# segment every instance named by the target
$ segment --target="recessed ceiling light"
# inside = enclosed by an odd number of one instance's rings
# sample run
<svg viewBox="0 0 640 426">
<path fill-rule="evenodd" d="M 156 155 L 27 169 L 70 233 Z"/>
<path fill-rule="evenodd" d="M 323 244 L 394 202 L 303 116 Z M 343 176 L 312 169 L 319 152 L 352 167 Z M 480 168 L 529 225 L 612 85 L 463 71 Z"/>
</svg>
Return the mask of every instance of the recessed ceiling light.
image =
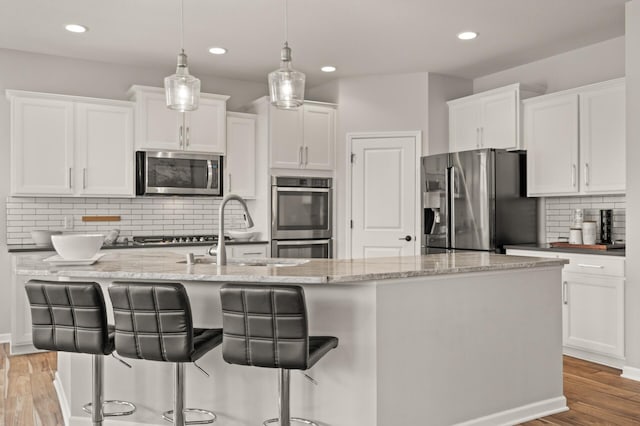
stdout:
<svg viewBox="0 0 640 426">
<path fill-rule="evenodd" d="M 227 53 L 227 49 L 220 47 L 213 47 L 209 49 L 209 51 L 211 54 L 220 55 Z"/>
<path fill-rule="evenodd" d="M 88 29 L 88 28 L 82 25 L 76 24 L 69 24 L 65 26 L 65 29 L 68 31 L 76 33 L 83 33 L 89 30 Z"/>
<path fill-rule="evenodd" d="M 470 40 L 475 39 L 478 35 L 478 33 L 471 31 L 466 31 L 458 34 L 457 37 L 461 40 Z"/>
<path fill-rule="evenodd" d="M 334 72 L 338 69 L 334 66 L 323 66 L 321 69 L 321 71 L 328 73 Z"/>
</svg>

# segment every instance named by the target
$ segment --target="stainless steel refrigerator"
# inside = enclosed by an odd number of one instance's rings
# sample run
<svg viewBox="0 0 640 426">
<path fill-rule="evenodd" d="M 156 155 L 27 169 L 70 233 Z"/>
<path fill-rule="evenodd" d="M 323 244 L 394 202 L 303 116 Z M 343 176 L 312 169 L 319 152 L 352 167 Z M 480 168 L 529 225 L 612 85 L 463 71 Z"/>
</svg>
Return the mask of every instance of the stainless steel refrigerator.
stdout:
<svg viewBox="0 0 640 426">
<path fill-rule="evenodd" d="M 492 149 L 483 149 L 423 157 L 421 170 L 422 186 L 422 236 L 422 254 L 439 253 L 448 250 L 473 250 L 503 252 L 504 245 L 534 243 L 537 239 L 537 198 L 526 198 L 526 153 Z"/>
</svg>

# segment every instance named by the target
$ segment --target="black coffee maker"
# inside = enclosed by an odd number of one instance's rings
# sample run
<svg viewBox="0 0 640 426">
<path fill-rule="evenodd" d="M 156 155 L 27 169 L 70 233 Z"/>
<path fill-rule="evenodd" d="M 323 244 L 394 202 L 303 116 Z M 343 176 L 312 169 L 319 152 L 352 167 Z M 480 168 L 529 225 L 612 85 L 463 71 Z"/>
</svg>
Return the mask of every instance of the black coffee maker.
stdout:
<svg viewBox="0 0 640 426">
<path fill-rule="evenodd" d="M 610 244 L 613 242 L 612 233 L 612 209 L 605 209 L 600 211 L 600 242 L 603 244 Z"/>
</svg>

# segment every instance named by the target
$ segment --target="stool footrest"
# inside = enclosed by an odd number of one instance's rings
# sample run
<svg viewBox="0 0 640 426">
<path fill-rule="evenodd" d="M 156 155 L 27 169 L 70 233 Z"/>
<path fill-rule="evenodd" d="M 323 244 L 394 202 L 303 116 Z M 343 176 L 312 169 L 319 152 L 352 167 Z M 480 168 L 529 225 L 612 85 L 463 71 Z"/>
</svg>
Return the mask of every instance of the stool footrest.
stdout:
<svg viewBox="0 0 640 426">
<path fill-rule="evenodd" d="M 319 425 L 310 420 L 296 417 L 292 417 L 290 418 L 291 422 L 296 422 L 305 424 L 313 426 L 317 426 Z M 273 418 L 271 419 L 265 420 L 263 423 L 264 426 L 266 426 L 271 423 L 275 423 L 279 424 L 281 419 L 277 418 Z"/>
<path fill-rule="evenodd" d="M 106 405 L 114 405 L 126 407 L 130 407 L 128 410 L 108 412 L 103 412 L 103 417 L 108 417 L 125 416 L 133 414 L 136 410 L 136 406 L 132 403 L 127 401 L 113 400 L 104 400 L 103 403 L 103 410 Z M 92 403 L 88 403 L 83 406 L 83 410 L 87 413 L 92 414 Z"/>
<path fill-rule="evenodd" d="M 209 419 L 197 420 L 189 420 L 185 421 L 186 426 L 187 425 L 210 424 L 215 422 L 217 418 L 216 414 L 213 412 L 208 410 L 193 408 L 186 408 L 182 411 L 186 414 L 191 413 L 195 413 L 210 417 Z M 169 422 L 173 422 L 173 410 L 170 410 L 163 413 L 162 418 Z"/>
</svg>

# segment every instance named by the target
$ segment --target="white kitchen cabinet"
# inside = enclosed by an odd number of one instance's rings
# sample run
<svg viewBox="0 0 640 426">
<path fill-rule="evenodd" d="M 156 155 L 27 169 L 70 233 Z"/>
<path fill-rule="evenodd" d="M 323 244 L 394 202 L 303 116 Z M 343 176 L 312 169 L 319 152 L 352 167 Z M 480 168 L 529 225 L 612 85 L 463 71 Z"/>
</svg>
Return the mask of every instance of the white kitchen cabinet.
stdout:
<svg viewBox="0 0 640 426">
<path fill-rule="evenodd" d="M 508 249 L 507 255 L 561 258 L 569 260 L 570 263 L 564 266 L 562 274 L 563 332 L 564 354 L 620 368 L 624 361 L 624 309 L 625 261 L 624 257 L 558 252 Z"/>
<path fill-rule="evenodd" d="M 520 99 L 534 94 L 532 90 L 522 88 L 520 84 L 513 84 L 504 87 L 476 94 L 447 102 L 449 109 L 449 151 L 453 152 L 484 148 L 513 149 L 521 149 L 520 136 Z"/>
<path fill-rule="evenodd" d="M 241 245 L 234 245 L 226 246 L 231 251 L 230 256 L 232 258 L 242 258 L 246 259 L 267 258 L 267 244 L 243 244 Z"/>
<path fill-rule="evenodd" d="M 529 99 L 523 102 L 524 117 L 523 136 L 527 150 L 528 196 L 553 196 L 583 194 L 606 194 L 625 193 L 625 113 L 624 78 L 605 82 Z"/>
<path fill-rule="evenodd" d="M 302 107 L 294 110 L 280 110 L 271 105 L 267 96 L 254 101 L 249 111 L 265 116 L 269 143 L 269 164 L 271 168 L 285 169 L 334 170 L 335 142 L 336 114 L 335 105 L 330 104 L 306 101 Z"/>
<path fill-rule="evenodd" d="M 133 105 L 129 102 L 10 90 L 7 95 L 11 102 L 11 195 L 16 196 L 34 195 L 49 196 L 134 196 L 133 171 Z"/>
<path fill-rule="evenodd" d="M 225 188 L 224 193 L 234 193 L 246 198 L 255 198 L 256 194 L 256 118 L 255 114 L 249 114 L 229 112 L 227 115 L 227 144 L 226 155 L 224 161 L 224 166 L 226 170 L 224 182 Z"/>
<path fill-rule="evenodd" d="M 136 109 L 136 120 L 135 129 L 137 150 L 167 150 L 171 151 L 184 150 L 200 152 L 224 154 L 226 145 L 226 101 L 230 96 L 201 93 L 199 106 L 197 110 L 183 113 L 167 108 L 164 89 L 160 88 L 135 85 L 128 90 L 131 100 L 135 101 Z"/>
</svg>

